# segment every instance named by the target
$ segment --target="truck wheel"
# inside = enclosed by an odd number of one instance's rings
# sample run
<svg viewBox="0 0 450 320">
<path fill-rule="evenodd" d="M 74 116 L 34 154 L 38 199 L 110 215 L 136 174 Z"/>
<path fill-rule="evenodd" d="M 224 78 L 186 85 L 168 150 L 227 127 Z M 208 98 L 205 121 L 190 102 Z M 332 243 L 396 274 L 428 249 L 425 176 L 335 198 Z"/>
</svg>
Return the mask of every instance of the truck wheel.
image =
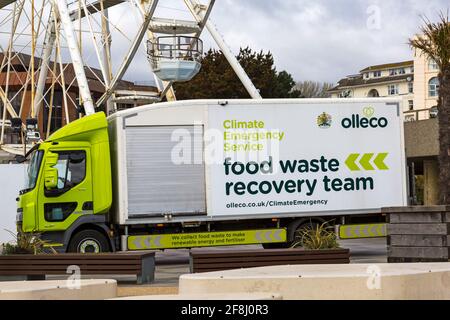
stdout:
<svg viewBox="0 0 450 320">
<path fill-rule="evenodd" d="M 295 230 L 294 235 L 294 239 L 291 243 L 291 246 L 295 246 L 300 247 L 302 246 L 302 241 L 301 239 L 304 232 L 308 230 L 313 230 L 315 229 L 320 225 L 316 222 L 309 222 L 302 224 Z"/>
<path fill-rule="evenodd" d="M 68 248 L 68 252 L 79 253 L 95 253 L 110 252 L 110 247 L 107 238 L 101 233 L 95 230 L 82 230 L 74 235 L 69 244 Z"/>
</svg>

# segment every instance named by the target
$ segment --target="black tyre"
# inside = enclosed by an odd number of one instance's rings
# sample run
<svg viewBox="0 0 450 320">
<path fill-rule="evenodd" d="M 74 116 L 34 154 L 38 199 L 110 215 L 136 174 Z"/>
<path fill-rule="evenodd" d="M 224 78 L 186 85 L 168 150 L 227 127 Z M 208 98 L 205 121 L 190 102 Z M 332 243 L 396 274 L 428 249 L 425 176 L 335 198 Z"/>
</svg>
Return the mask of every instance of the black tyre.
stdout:
<svg viewBox="0 0 450 320">
<path fill-rule="evenodd" d="M 96 253 L 109 252 L 111 251 L 108 239 L 101 232 L 94 230 L 82 230 L 74 235 L 71 240 L 68 247 L 68 252 L 77 253 Z"/>
</svg>

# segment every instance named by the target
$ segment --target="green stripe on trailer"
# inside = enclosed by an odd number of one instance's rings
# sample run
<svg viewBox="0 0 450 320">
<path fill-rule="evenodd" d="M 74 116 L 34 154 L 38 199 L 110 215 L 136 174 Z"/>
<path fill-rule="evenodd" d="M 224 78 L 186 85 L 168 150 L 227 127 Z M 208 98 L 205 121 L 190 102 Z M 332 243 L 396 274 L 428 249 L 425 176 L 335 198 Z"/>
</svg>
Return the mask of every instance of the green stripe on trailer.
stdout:
<svg viewBox="0 0 450 320">
<path fill-rule="evenodd" d="M 386 228 L 386 223 L 379 223 L 377 224 L 370 224 L 348 225 L 340 225 L 338 234 L 340 239 L 350 239 L 371 238 L 384 237 L 387 235 Z"/>
<path fill-rule="evenodd" d="M 254 244 L 271 243 L 282 243 L 287 241 L 287 234 L 286 229 L 266 229 L 262 230 L 252 230 L 232 231 L 210 232 L 190 233 L 172 234 L 160 234 L 136 236 L 128 236 L 127 241 L 127 246 L 128 250 L 139 250 L 158 249 L 181 248 L 205 247 Z"/>
</svg>

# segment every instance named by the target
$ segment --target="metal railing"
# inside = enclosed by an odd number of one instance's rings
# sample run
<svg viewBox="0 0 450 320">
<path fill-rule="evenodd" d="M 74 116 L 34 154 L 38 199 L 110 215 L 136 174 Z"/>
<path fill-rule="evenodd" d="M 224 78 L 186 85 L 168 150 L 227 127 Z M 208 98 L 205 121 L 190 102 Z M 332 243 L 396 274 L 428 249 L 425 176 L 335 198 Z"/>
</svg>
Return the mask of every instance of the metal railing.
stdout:
<svg viewBox="0 0 450 320">
<path fill-rule="evenodd" d="M 415 121 L 426 120 L 434 118 L 436 118 L 438 113 L 437 108 L 433 107 L 433 108 L 422 109 L 407 111 L 404 112 L 404 118 L 405 122 L 410 122 Z"/>
<path fill-rule="evenodd" d="M 199 61 L 202 56 L 203 50 L 203 41 L 197 37 L 185 36 L 161 36 L 156 39 L 156 42 L 147 41 L 147 55 L 154 68 L 157 67 L 159 61 L 165 60 Z"/>
</svg>

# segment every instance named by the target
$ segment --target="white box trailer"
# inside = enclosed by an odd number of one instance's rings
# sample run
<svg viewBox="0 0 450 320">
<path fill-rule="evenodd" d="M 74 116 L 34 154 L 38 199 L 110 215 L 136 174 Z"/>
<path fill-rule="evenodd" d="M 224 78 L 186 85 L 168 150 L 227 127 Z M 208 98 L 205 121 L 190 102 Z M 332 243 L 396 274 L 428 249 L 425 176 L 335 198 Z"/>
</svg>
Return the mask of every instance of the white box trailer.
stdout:
<svg viewBox="0 0 450 320">
<path fill-rule="evenodd" d="M 373 214 L 380 214 L 382 207 L 407 205 L 407 185 L 401 100 L 395 99 L 376 98 L 372 99 L 326 99 L 200 100 L 163 103 L 121 111 L 108 117 L 112 159 L 114 222 L 124 226 L 166 223 L 197 224 L 232 221 L 256 221 L 260 219 L 291 219 L 317 217 L 337 217 Z"/>
</svg>

